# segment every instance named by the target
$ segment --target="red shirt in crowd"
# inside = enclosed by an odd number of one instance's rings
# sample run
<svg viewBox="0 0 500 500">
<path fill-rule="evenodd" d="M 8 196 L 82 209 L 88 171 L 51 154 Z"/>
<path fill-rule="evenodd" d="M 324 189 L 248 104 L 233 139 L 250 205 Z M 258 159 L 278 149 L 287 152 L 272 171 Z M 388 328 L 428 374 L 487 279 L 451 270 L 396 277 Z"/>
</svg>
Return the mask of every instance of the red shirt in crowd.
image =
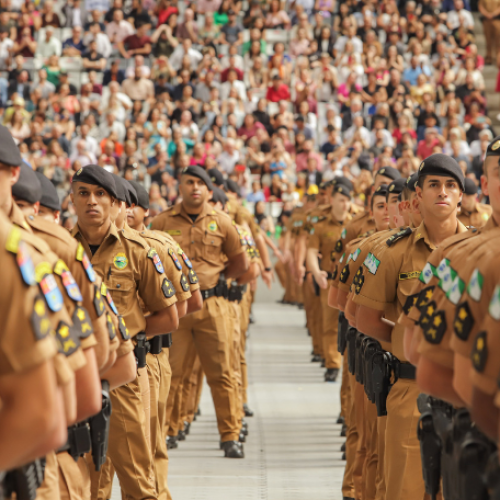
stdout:
<svg viewBox="0 0 500 500">
<path fill-rule="evenodd" d="M 144 48 L 146 44 L 151 44 L 151 40 L 149 36 L 138 37 L 136 33 L 125 38 L 123 42 L 127 50 L 131 50 L 140 49 Z"/>
<path fill-rule="evenodd" d="M 266 98 L 268 101 L 276 103 L 282 100 L 290 100 L 290 93 L 289 89 L 287 85 L 283 83 L 279 86 L 277 90 L 273 86 L 269 87 L 267 91 Z"/>
<path fill-rule="evenodd" d="M 435 147 L 440 145 L 440 141 L 436 138 L 431 142 L 430 146 L 426 144 L 425 140 L 423 140 L 419 141 L 417 149 L 417 154 L 420 158 L 424 159 L 428 157 L 433 154 L 432 153 L 434 148 Z"/>
</svg>

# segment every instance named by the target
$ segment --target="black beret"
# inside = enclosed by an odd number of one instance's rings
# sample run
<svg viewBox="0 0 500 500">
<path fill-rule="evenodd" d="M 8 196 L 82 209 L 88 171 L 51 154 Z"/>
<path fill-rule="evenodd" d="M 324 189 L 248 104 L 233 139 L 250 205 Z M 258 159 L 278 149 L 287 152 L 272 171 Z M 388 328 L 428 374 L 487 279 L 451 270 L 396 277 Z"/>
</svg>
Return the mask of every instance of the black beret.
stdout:
<svg viewBox="0 0 500 500">
<path fill-rule="evenodd" d="M 333 180 L 335 180 L 335 186 L 341 185 L 346 188 L 347 188 L 348 191 L 352 192 L 354 189 L 353 183 L 346 177 L 341 176 L 343 177 L 337 177 Z"/>
<path fill-rule="evenodd" d="M 406 181 L 406 184 L 408 188 L 411 192 L 416 192 L 416 187 L 418 180 L 418 172 L 416 172 L 411 175 L 411 177 L 410 175 Z"/>
<path fill-rule="evenodd" d="M 121 181 L 121 179 L 118 175 L 113 173 L 112 175 L 114 179 L 116 191 L 117 196 L 116 197 L 119 201 L 127 203 L 127 193 L 124 185 Z"/>
<path fill-rule="evenodd" d="M 42 189 L 42 196 L 40 201 L 40 205 L 55 211 L 60 211 L 61 209 L 59 197 L 56 189 L 52 182 L 44 175 L 39 172 L 35 172 L 40 182 Z"/>
<path fill-rule="evenodd" d="M 237 194 L 238 197 L 241 197 L 241 192 L 240 187 L 237 182 L 231 179 L 227 179 L 226 184 L 227 182 L 227 188 L 228 192 L 231 192 Z"/>
<path fill-rule="evenodd" d="M 388 192 L 388 185 L 386 184 L 380 184 L 382 185 L 378 186 L 373 195 L 374 196 L 382 196 L 386 197 Z"/>
<path fill-rule="evenodd" d="M 12 195 L 31 204 L 34 204 L 42 199 L 42 186 L 38 177 L 31 167 L 24 162 L 20 162 L 20 175 L 18 181 L 12 187 Z"/>
<path fill-rule="evenodd" d="M 18 148 L 8 128 L 0 124 L 0 142 L 1 146 L 0 151 L 0 163 L 10 166 L 19 166 L 23 161 Z"/>
<path fill-rule="evenodd" d="M 462 171 L 457 162 L 451 157 L 441 153 L 437 153 L 430 156 L 421 162 L 418 173 L 419 174 L 419 178 L 424 175 L 429 175 L 429 174 L 441 176 L 449 176 L 455 178 L 460 184 L 462 191 L 464 190 L 464 176 Z"/>
<path fill-rule="evenodd" d="M 473 180 L 469 178 L 465 178 L 465 185 L 464 194 L 469 195 L 473 195 L 477 194 L 478 190 L 478 186 L 476 184 Z"/>
<path fill-rule="evenodd" d="M 486 157 L 491 156 L 500 156 L 500 136 L 497 136 L 489 143 L 486 152 Z"/>
<path fill-rule="evenodd" d="M 214 188 L 211 180 L 206 170 L 198 166 L 190 166 L 182 169 L 181 175 L 188 175 L 196 177 L 202 180 L 206 185 L 210 191 Z"/>
<path fill-rule="evenodd" d="M 399 179 L 401 176 L 400 172 L 395 168 L 393 167 L 383 167 L 377 171 L 375 175 L 375 176 L 380 175 L 384 175 L 382 176 L 387 177 L 393 180 Z"/>
<path fill-rule="evenodd" d="M 137 194 L 135 190 L 132 185 L 130 185 L 129 181 L 128 181 L 122 177 L 119 177 L 119 181 L 122 185 L 125 192 L 126 202 L 126 204 L 130 206 L 135 205 L 137 205 L 138 201 Z"/>
<path fill-rule="evenodd" d="M 219 169 L 215 168 L 213 168 L 207 171 L 207 172 L 214 186 L 224 187 L 225 183 L 224 178 L 222 173 Z"/>
<path fill-rule="evenodd" d="M 212 201 L 215 203 L 220 202 L 223 206 L 228 202 L 228 198 L 226 194 L 223 190 L 216 186 L 213 187 L 212 196 Z"/>
<path fill-rule="evenodd" d="M 388 194 L 400 194 L 403 190 L 406 185 L 406 179 L 402 178 L 400 178 L 393 181 L 393 182 L 388 185 Z"/>
<path fill-rule="evenodd" d="M 87 184 L 100 186 L 106 190 L 112 197 L 119 199 L 117 188 L 113 174 L 110 173 L 103 168 L 97 165 L 89 165 L 82 168 L 73 176 L 72 183 L 79 182 L 85 183 Z"/>
<path fill-rule="evenodd" d="M 137 200 L 138 200 L 136 204 L 145 210 L 149 210 L 149 195 L 147 191 L 139 182 L 135 181 L 128 181 L 130 185 L 134 188 L 137 196 Z"/>
</svg>

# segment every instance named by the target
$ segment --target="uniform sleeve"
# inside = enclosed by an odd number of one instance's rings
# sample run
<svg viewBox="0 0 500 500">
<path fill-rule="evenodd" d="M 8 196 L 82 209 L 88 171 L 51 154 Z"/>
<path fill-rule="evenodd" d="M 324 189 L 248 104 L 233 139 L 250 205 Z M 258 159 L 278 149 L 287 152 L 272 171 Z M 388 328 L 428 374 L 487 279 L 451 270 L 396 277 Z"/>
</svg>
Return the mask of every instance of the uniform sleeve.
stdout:
<svg viewBox="0 0 500 500">
<path fill-rule="evenodd" d="M 307 244 L 307 249 L 311 248 L 319 250 L 320 246 L 320 240 L 321 224 L 315 224 L 311 230 L 309 238 Z"/>
<path fill-rule="evenodd" d="M 230 258 L 238 255 L 245 252 L 245 248 L 241 245 L 240 238 L 236 229 L 231 223 L 229 218 L 225 217 L 220 221 L 224 224 L 225 236 L 222 248 L 225 254 Z"/>
<path fill-rule="evenodd" d="M 176 288 L 167 277 L 164 272 L 159 272 L 152 259 L 148 257 L 148 251 L 143 248 L 134 249 L 137 259 L 138 267 L 140 274 L 137 278 L 138 292 L 143 301 L 148 311 L 153 312 L 160 311 L 175 304 L 177 301 L 175 294 Z"/>
<path fill-rule="evenodd" d="M 164 266 L 167 278 L 173 283 L 176 290 L 176 294 L 177 300 L 181 302 L 187 300 L 191 297 L 190 287 L 188 279 L 182 271 L 182 265 L 176 248 L 170 246 L 158 244 L 155 248 L 156 248 Z"/>
<path fill-rule="evenodd" d="M 401 250 L 397 246 L 392 248 L 387 247 L 375 253 L 369 252 L 367 256 L 360 267 L 362 273 L 359 277 L 359 283 L 352 300 L 357 304 L 365 306 L 380 311 L 384 311 L 388 305 L 395 302 L 397 297 L 398 269 L 395 252 Z"/>
</svg>

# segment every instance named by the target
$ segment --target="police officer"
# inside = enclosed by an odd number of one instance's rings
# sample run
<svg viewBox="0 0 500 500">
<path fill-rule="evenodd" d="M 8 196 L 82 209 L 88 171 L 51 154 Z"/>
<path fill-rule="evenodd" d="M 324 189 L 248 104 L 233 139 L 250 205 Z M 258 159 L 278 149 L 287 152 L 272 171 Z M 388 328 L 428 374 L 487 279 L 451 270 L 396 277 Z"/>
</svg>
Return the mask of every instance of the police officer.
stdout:
<svg viewBox="0 0 500 500">
<path fill-rule="evenodd" d="M 337 344 L 338 310 L 328 307 L 328 280 L 333 279 L 333 267 L 336 263 L 335 245 L 339 238 L 345 222 L 349 220 L 348 210 L 351 202 L 352 184 L 348 179 L 344 178 L 336 183 L 333 188 L 331 203 L 331 211 L 328 217 L 323 221 L 318 223 L 312 228 L 308 243 L 307 266 L 321 290 L 323 351 L 325 358 L 325 382 L 332 382 L 336 381 L 341 365 L 341 355 L 338 351 Z M 319 262 L 319 255 L 321 255 L 321 269 Z"/>
<path fill-rule="evenodd" d="M 491 215 L 492 211 L 491 206 L 480 203 L 477 200 L 477 196 L 478 188 L 475 182 L 469 178 L 465 178 L 465 188 L 460 211 L 458 218 L 465 226 L 473 226 L 477 228 L 483 227 L 486 223 Z"/>
<path fill-rule="evenodd" d="M 55 223 L 59 225 L 61 207 L 59 197 L 56 189 L 53 183 L 44 175 L 38 172 L 35 172 L 39 180 L 42 187 L 42 195 L 37 215 Z"/>
<path fill-rule="evenodd" d="M 126 499 L 157 498 L 150 450 L 147 439 L 149 423 L 146 412 L 144 395 L 150 391 L 146 367 L 146 339 L 176 329 L 178 325 L 177 311 L 175 307 L 175 289 L 164 273 L 162 264 L 148 255 L 150 248 L 142 239 L 118 229 L 111 221 L 121 217 L 125 219 L 126 215 L 122 210 L 122 202 L 117 201 L 117 191 L 113 176 L 97 165 L 90 165 L 77 172 L 73 178 L 71 198 L 78 216 L 78 223 L 72 233 L 90 256 L 96 273 L 103 279 L 101 294 L 112 309 L 116 309 L 123 317 L 125 324 L 121 328 L 122 335 L 133 339 L 137 362 L 137 371 L 133 380 L 126 385 L 111 391 L 112 409 L 108 456 L 116 471 Z M 151 313 L 145 318 L 140 306 L 139 297 Z"/>
<path fill-rule="evenodd" d="M 238 427 L 238 412 L 233 395 L 234 391 L 230 368 L 228 364 L 230 346 L 224 318 L 227 314 L 227 287 L 225 280 L 236 279 L 247 270 L 248 264 L 245 252 L 240 243 L 238 234 L 227 215 L 212 208 L 208 203 L 212 183 L 206 172 L 199 167 L 187 167 L 181 174 L 180 190 L 183 199 L 182 203 L 160 214 L 152 221 L 151 228 L 169 232 L 190 256 L 197 272 L 204 301 L 202 310 L 181 320 L 179 329 L 173 334 L 173 344 L 170 351 L 170 359 L 172 370 L 172 382 L 171 389 L 175 394 L 181 381 L 183 364 L 187 352 L 194 343 L 213 395 L 222 447 L 227 457 L 240 458 L 244 456 L 243 449 L 238 442 L 240 431 Z"/>
<path fill-rule="evenodd" d="M 464 187 L 464 178 L 459 166 L 452 158 L 439 154 L 435 154 L 424 160 L 419 167 L 419 178 L 416 190 L 423 217 L 422 225 L 413 230 L 408 228 L 393 235 L 384 247 L 368 255 L 363 264 L 358 286 L 353 300 L 357 307 L 355 317 L 358 331 L 383 341 L 391 341 L 391 351 L 394 357 L 392 365 L 397 377 L 387 399 L 387 425 L 385 455 L 385 478 L 387 498 L 422 498 L 424 494 L 424 484 L 419 473 L 421 469 L 419 444 L 414 430 L 419 416 L 416 403 L 419 392 L 415 382 L 415 368 L 408 363 L 403 346 L 404 328 L 400 325 L 394 326 L 431 252 L 448 237 L 467 229 L 457 220 L 457 210 Z"/>
</svg>

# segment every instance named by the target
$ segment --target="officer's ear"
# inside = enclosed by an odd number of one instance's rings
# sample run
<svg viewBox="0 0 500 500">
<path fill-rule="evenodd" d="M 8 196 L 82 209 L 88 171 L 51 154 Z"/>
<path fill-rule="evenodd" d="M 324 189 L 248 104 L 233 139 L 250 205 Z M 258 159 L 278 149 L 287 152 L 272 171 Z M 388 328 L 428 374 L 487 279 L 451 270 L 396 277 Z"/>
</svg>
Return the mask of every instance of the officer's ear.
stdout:
<svg viewBox="0 0 500 500">
<path fill-rule="evenodd" d="M 481 183 L 481 191 L 485 196 L 489 196 L 489 192 L 488 179 L 487 175 L 483 174 L 480 179 Z"/>
<path fill-rule="evenodd" d="M 150 213 L 150 210 L 148 209 L 144 212 L 144 216 L 145 218 L 149 217 Z"/>
<path fill-rule="evenodd" d="M 11 172 L 11 176 L 10 181 L 11 186 L 12 186 L 17 183 L 18 179 L 19 181 L 20 171 L 20 166 L 11 166 L 10 168 Z"/>
<path fill-rule="evenodd" d="M 116 197 L 115 199 L 112 195 L 111 198 L 111 206 L 114 206 L 115 205 Z"/>
</svg>

